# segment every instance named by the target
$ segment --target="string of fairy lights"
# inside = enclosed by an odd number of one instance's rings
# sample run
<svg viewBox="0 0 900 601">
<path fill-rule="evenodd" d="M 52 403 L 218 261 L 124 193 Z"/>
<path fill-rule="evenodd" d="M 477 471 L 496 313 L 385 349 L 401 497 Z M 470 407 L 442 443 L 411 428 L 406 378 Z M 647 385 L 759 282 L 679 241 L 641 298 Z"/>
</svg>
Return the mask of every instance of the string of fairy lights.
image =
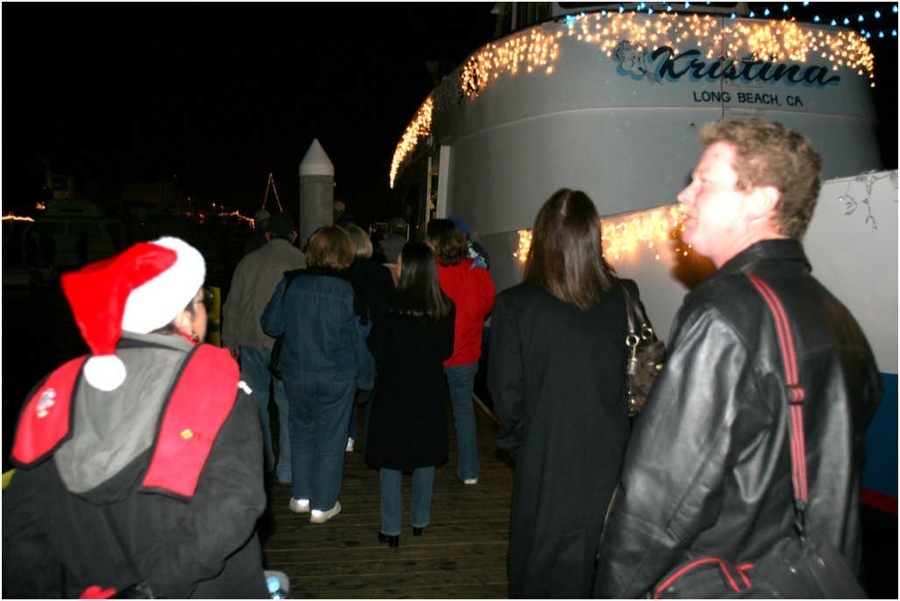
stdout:
<svg viewBox="0 0 900 601">
<path fill-rule="evenodd" d="M 804 62 L 818 58 L 829 61 L 834 70 L 845 67 L 868 76 L 874 88 L 874 59 L 869 39 L 897 38 L 897 4 L 884 3 L 884 11 L 875 9 L 828 20 L 814 13 L 811 20 L 817 27 L 798 23 L 790 10 L 800 2 L 775 6 L 754 5 L 747 18 L 740 18 L 735 13 L 729 16 L 691 13 L 692 3 L 641 3 L 632 9 L 604 10 L 592 13 L 581 13 L 538 25 L 484 46 L 468 57 L 458 73 L 458 89 L 465 98 L 474 99 L 493 83 L 502 78 L 541 71 L 550 75 L 561 56 L 560 40 L 565 36 L 595 46 L 610 58 L 621 39 L 627 39 L 652 49 L 667 45 L 677 52 L 688 40 L 706 50 L 708 58 L 738 61 L 749 56 L 755 59 Z M 431 135 L 434 95 L 429 95 L 404 133 L 394 152 L 390 173 L 390 185 L 392 189 L 401 167 L 420 142 Z M 802 2 L 802 8 L 813 11 L 812 3 Z"/>
<path fill-rule="evenodd" d="M 550 75 L 562 55 L 560 41 L 564 36 L 593 46 L 610 58 L 622 39 L 630 40 L 652 50 L 666 44 L 676 53 L 688 42 L 705 51 L 707 58 L 737 61 L 750 57 L 755 60 L 807 62 L 816 59 L 828 60 L 834 70 L 847 68 L 868 76 L 874 88 L 874 55 L 868 41 L 897 37 L 897 4 L 885 4 L 883 9 L 871 9 L 837 18 L 823 19 L 807 1 L 801 7 L 813 13 L 810 19 L 815 26 L 800 24 L 791 12 L 799 3 L 768 6 L 756 4 L 746 17 L 690 13 L 692 3 L 639 3 L 634 7 L 571 15 L 559 20 L 538 25 L 484 46 L 468 57 L 458 73 L 458 91 L 471 101 L 500 78 L 540 72 Z M 661 247 L 674 243 L 674 252 L 686 256 L 691 252 L 690 246 L 681 243 L 678 235 L 682 226 L 682 215 L 676 204 L 604 219 L 602 235 L 605 255 L 613 262 L 642 248 L 652 253 L 658 261 Z M 391 165 L 390 184 L 392 189 L 404 161 L 414 153 L 419 143 L 431 136 L 435 97 L 434 92 L 422 104 L 396 148 Z M 523 263 L 529 254 L 531 230 L 519 230 L 515 257 Z"/>
<path fill-rule="evenodd" d="M 407 156 L 412 154 L 416 147 L 420 138 L 426 137 L 430 136 L 431 128 L 433 104 L 433 96 L 429 95 L 418 110 L 412 121 L 406 129 L 394 153 L 390 173 L 390 185 L 392 189 L 400 167 Z"/>
<path fill-rule="evenodd" d="M 692 247 L 681 240 L 680 235 L 684 228 L 683 215 L 678 203 L 616 216 L 603 217 L 601 221 L 601 235 L 604 255 L 612 264 L 626 257 L 633 257 L 641 253 L 651 253 L 654 259 L 659 261 L 665 248 L 670 248 L 675 255 L 687 257 L 693 253 Z M 845 190 L 834 200 L 842 206 L 844 216 L 851 216 L 864 207 L 864 222 L 872 232 L 877 231 L 878 225 L 872 204 L 873 188 L 879 181 L 888 179 L 896 192 L 898 188 L 898 170 L 886 172 L 868 171 L 852 177 L 832 180 L 833 185 L 846 184 Z M 523 263 L 527 260 L 531 245 L 532 230 L 517 230 L 518 242 L 514 257 Z M 862 193 L 852 190 L 862 185 Z"/>
<path fill-rule="evenodd" d="M 671 246 L 676 254 L 687 256 L 692 252 L 691 247 L 680 240 L 680 233 L 683 229 L 683 214 L 677 204 L 673 204 L 618 216 L 604 217 L 601 222 L 601 236 L 604 256 L 610 261 L 614 263 L 626 256 L 631 256 L 640 251 L 651 252 L 655 260 L 660 260 L 664 247 Z M 512 255 L 522 263 L 526 261 L 530 250 L 532 235 L 531 230 L 518 230 L 518 247 Z"/>
</svg>

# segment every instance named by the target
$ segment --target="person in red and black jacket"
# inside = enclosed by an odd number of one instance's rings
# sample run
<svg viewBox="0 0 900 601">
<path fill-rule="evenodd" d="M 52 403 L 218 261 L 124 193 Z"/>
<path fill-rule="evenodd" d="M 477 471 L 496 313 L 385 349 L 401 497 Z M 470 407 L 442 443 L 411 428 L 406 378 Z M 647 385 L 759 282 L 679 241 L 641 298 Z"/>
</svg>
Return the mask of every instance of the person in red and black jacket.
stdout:
<svg viewBox="0 0 900 601">
<path fill-rule="evenodd" d="M 268 597 L 256 524 L 267 505 L 263 479 L 262 435 L 256 405 L 229 350 L 202 344 L 208 326 L 204 298 L 205 261 L 200 253 L 182 240 L 166 236 L 154 242 L 140 242 L 116 256 L 61 276 L 61 285 L 90 353 L 65 363 L 37 385 L 22 409 L 11 457 L 17 469 L 3 495 L 3 596 L 33 598 L 105 598 L 113 595 L 167 598 L 263 598 Z"/>
</svg>

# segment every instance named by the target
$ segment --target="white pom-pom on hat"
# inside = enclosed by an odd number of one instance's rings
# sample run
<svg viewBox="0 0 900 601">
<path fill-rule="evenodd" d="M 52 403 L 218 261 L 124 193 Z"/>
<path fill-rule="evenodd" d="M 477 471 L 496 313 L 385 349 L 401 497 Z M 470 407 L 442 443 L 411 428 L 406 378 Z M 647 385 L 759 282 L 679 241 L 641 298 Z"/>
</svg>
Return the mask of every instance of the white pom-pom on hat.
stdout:
<svg viewBox="0 0 900 601">
<path fill-rule="evenodd" d="M 140 242 L 111 258 L 88 265 L 81 269 L 63 275 L 60 281 L 82 335 L 93 353 L 84 366 L 84 377 L 91 386 L 106 391 L 114 390 L 123 383 L 126 376 L 125 366 L 114 352 L 123 330 L 138 333 L 147 333 L 167 325 L 189 304 L 202 285 L 205 277 L 205 263 L 201 254 L 181 239 L 164 237 L 154 242 Z"/>
<path fill-rule="evenodd" d="M 126 375 L 126 371 L 124 363 L 115 355 L 102 355 L 89 358 L 85 364 L 83 370 L 84 376 L 90 385 L 98 389 L 104 391 L 111 391 L 116 389 L 124 382 Z"/>
</svg>

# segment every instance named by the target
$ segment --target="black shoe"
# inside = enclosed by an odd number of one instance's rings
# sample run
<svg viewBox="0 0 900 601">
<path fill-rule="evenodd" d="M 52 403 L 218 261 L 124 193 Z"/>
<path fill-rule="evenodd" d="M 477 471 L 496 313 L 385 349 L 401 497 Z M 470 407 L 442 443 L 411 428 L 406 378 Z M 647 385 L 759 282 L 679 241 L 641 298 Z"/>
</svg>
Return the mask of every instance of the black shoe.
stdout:
<svg viewBox="0 0 900 601">
<path fill-rule="evenodd" d="M 413 527 L 413 536 L 422 536 L 424 532 L 424 527 Z"/>
<path fill-rule="evenodd" d="M 380 532 L 378 534 L 378 539 L 380 543 L 387 542 L 390 548 L 395 548 L 399 547 L 399 535 L 386 535 Z"/>
</svg>

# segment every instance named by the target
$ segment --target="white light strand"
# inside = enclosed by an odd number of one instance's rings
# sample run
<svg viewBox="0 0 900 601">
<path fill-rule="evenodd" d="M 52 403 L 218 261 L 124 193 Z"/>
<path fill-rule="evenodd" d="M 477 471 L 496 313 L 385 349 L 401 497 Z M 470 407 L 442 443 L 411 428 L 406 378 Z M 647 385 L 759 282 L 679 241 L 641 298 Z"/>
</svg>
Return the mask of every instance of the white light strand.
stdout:
<svg viewBox="0 0 900 601">
<path fill-rule="evenodd" d="M 652 252 L 655 260 L 660 260 L 662 251 L 667 245 L 671 245 L 675 253 L 684 256 L 691 254 L 691 247 L 680 242 L 680 234 L 683 229 L 683 214 L 676 204 L 614 216 L 601 218 L 601 235 L 604 255 L 609 261 L 614 262 L 633 257 L 639 252 Z M 531 230 L 518 230 L 518 248 L 512 255 L 522 263 L 527 260 L 530 249 L 532 234 Z"/>
<path fill-rule="evenodd" d="M 540 24 L 506 38 L 498 43 L 489 43 L 471 55 L 459 70 L 457 88 L 463 98 L 473 99 L 499 78 L 540 71 L 549 76 L 554 72 L 554 64 L 561 55 L 559 39 L 564 35 L 595 46 L 611 58 L 622 39 L 642 47 L 655 49 L 666 44 L 677 51 L 690 40 L 706 51 L 708 58 L 718 57 L 723 46 L 729 48 L 724 58 L 739 61 L 747 55 L 763 60 L 789 60 L 803 62 L 817 58 L 828 60 L 834 70 L 844 67 L 855 70 L 859 75 L 867 74 L 874 88 L 874 57 L 865 35 L 844 29 L 833 31 L 802 26 L 794 20 L 777 20 L 725 22 L 719 16 L 665 12 L 651 17 L 619 7 L 619 12 L 602 11 L 588 14 L 569 15 L 559 21 Z M 415 152 L 418 142 L 431 136 L 432 112 L 435 108 L 433 95 L 429 95 L 406 130 L 394 152 L 389 179 L 392 189 L 402 164 Z"/>
</svg>

